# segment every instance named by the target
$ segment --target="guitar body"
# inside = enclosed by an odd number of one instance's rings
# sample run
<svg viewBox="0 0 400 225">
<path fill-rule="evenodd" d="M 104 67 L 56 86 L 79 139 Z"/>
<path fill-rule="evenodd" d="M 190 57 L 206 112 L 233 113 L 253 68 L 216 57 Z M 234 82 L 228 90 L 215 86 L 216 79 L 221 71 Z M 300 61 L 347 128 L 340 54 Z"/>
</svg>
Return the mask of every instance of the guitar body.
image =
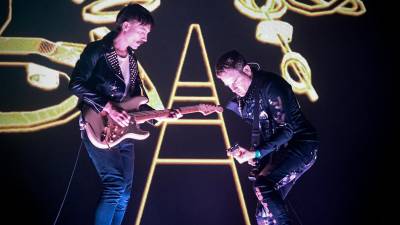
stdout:
<svg viewBox="0 0 400 225">
<path fill-rule="evenodd" d="M 112 105 L 127 112 L 130 116 L 129 126 L 124 127 L 120 126 L 105 113 L 98 113 L 86 105 L 82 110 L 82 114 L 85 122 L 84 128 L 91 143 L 98 148 L 105 149 L 110 149 L 118 144 L 125 139 L 143 140 L 149 137 L 150 133 L 147 131 L 140 130 L 142 129 L 137 125 L 153 119 L 161 119 L 170 118 L 172 111 L 168 109 L 162 110 L 139 111 L 139 107 L 144 104 L 148 103 L 148 98 L 142 96 L 134 97 L 129 100 L 122 103 L 116 103 Z M 198 104 L 200 105 L 181 107 L 178 109 L 181 114 L 186 114 L 200 112 L 205 115 L 215 112 L 221 113 L 224 109 L 219 106 L 217 106 L 202 104 Z"/>
<path fill-rule="evenodd" d="M 85 129 L 88 137 L 92 144 L 98 148 L 105 149 L 109 149 L 120 143 L 122 140 L 127 139 L 143 140 L 149 137 L 150 133 L 146 131 L 141 130 L 139 126 L 133 121 L 130 122 L 129 126 L 125 127 L 121 127 L 104 113 L 98 113 L 89 107 L 85 106 L 86 107 L 82 110 L 82 114 L 85 122 Z M 143 96 L 139 96 L 131 99 L 127 101 L 122 103 L 118 103 L 114 104 L 116 106 L 124 110 L 129 113 L 133 112 L 138 111 L 140 106 L 144 104 L 148 103 L 148 99 Z"/>
<path fill-rule="evenodd" d="M 248 178 L 250 181 L 254 181 L 256 180 L 258 176 L 268 176 L 272 169 L 272 154 L 269 154 L 261 159 L 257 160 L 255 165 L 251 168 L 248 174 Z"/>
<path fill-rule="evenodd" d="M 262 158 L 255 161 L 255 165 L 252 165 L 250 170 L 248 174 L 248 178 L 251 182 L 256 180 L 258 176 L 266 176 L 270 173 L 273 166 L 272 161 L 272 157 L 273 153 L 270 154 Z M 233 155 L 240 154 L 238 153 L 239 149 L 239 146 L 236 142 L 236 144 L 226 150 L 228 152 L 232 154 Z M 252 149 L 249 150 L 253 151 Z"/>
</svg>

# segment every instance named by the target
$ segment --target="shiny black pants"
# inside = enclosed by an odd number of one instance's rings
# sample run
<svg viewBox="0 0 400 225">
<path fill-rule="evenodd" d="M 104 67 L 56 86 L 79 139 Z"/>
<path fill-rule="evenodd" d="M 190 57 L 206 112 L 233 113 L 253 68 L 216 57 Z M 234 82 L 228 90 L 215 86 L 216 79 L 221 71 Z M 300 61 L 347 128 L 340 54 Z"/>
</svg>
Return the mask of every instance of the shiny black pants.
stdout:
<svg viewBox="0 0 400 225">
<path fill-rule="evenodd" d="M 315 141 L 292 141 L 285 147 L 278 150 L 270 155 L 269 163 L 253 183 L 255 193 L 259 201 L 256 212 L 257 225 L 268 225 L 272 224 L 281 225 L 287 225 L 292 224 L 287 207 L 284 200 L 290 190 L 296 181 L 314 164 L 319 143 Z"/>
</svg>

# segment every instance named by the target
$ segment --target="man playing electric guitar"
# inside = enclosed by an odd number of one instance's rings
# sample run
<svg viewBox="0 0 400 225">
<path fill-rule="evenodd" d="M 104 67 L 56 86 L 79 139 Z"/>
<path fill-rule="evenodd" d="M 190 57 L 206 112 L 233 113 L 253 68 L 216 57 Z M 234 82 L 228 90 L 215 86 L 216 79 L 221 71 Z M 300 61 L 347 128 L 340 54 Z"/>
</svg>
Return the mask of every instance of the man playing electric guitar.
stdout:
<svg viewBox="0 0 400 225">
<path fill-rule="evenodd" d="M 131 4 L 121 9 L 116 18 L 115 29 L 106 35 L 103 39 L 89 43 L 82 53 L 72 73 L 69 88 L 79 99 L 83 115 L 81 119 L 82 140 L 101 180 L 103 189 L 97 207 L 94 220 L 94 225 L 118 225 L 122 223 L 131 194 L 134 166 L 134 141 L 129 138 L 122 140 L 112 147 L 107 140 L 103 143 L 101 137 L 98 138 L 105 148 L 101 148 L 92 143 L 95 138 L 89 139 L 87 129 L 99 126 L 107 127 L 111 122 L 116 124 L 120 127 L 129 127 L 132 121 L 131 115 L 125 110 L 117 105 L 137 96 L 146 95 L 140 79 L 136 54 L 137 49 L 143 44 L 147 42 L 147 37 L 154 24 L 153 17 L 147 9 L 138 4 Z M 171 119 L 181 117 L 178 111 L 170 110 L 168 115 L 157 119 Z M 91 118 L 98 118 L 101 122 L 104 117 L 110 120 L 106 123 L 90 123 Z M 100 136 L 104 134 L 107 138 L 108 127 L 105 131 L 94 128 Z M 139 110 L 152 110 L 148 105 L 142 104 Z M 88 117 L 87 112 L 92 115 Z"/>
<path fill-rule="evenodd" d="M 316 131 L 305 118 L 301 111 L 291 87 L 281 76 L 261 70 L 259 66 L 253 66 L 247 63 L 244 57 L 236 51 L 230 51 L 220 57 L 216 65 L 216 75 L 236 95 L 236 99 L 230 102 L 227 108 L 235 112 L 245 121 L 253 124 L 252 135 L 252 147 L 248 149 L 238 145 L 228 150 L 228 155 L 232 156 L 240 163 L 248 162 L 255 166 L 250 175 L 253 182 L 254 190 L 259 202 L 256 214 L 257 224 L 262 225 L 271 224 L 282 225 L 292 224 L 285 206 L 284 198 L 296 180 L 313 165 L 316 158 L 316 153 L 319 143 Z"/>
</svg>

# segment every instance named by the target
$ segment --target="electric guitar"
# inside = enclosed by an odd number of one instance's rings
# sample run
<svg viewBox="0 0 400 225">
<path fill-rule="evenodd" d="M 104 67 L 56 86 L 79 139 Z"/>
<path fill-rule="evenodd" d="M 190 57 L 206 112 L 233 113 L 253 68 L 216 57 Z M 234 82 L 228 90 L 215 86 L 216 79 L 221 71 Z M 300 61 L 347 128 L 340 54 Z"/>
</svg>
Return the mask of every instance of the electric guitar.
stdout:
<svg viewBox="0 0 400 225">
<path fill-rule="evenodd" d="M 269 163 L 270 165 L 271 161 L 271 154 L 267 155 L 269 156 L 264 157 L 261 159 L 255 159 L 255 164 L 250 166 L 252 166 L 248 174 L 248 179 L 251 181 L 255 181 L 258 175 L 259 175 L 264 171 L 262 170 L 267 169 Z M 239 152 L 239 145 L 237 142 L 236 144 L 225 150 L 228 152 L 233 155 L 242 154 Z M 250 151 L 252 151 L 255 149 L 251 148 Z"/>
<path fill-rule="evenodd" d="M 140 129 L 139 125 L 149 120 L 167 118 L 171 115 L 172 110 L 168 109 L 160 110 L 138 111 L 139 107 L 144 104 L 148 103 L 148 98 L 143 96 L 139 96 L 130 99 L 130 100 L 120 103 L 112 104 L 115 106 L 126 111 L 131 117 L 128 126 L 124 127 L 119 126 L 118 124 L 105 113 L 98 113 L 89 107 L 86 107 L 81 111 L 84 119 L 84 128 L 91 143 L 98 148 L 105 149 L 110 149 L 125 139 L 143 140 L 149 137 L 150 132 L 146 131 Z M 182 107 L 173 110 L 179 111 L 182 114 L 187 114 L 199 112 L 204 115 L 208 115 L 215 112 L 219 113 L 223 112 L 223 108 L 219 106 L 202 104 Z"/>
</svg>

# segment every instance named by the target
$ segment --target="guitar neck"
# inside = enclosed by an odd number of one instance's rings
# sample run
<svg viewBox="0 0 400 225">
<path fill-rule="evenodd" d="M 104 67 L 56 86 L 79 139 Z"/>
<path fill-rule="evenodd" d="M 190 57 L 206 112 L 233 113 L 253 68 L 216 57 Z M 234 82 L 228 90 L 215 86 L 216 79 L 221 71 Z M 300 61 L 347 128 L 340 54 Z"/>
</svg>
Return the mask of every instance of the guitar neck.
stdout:
<svg viewBox="0 0 400 225">
<path fill-rule="evenodd" d="M 197 106 L 186 106 L 178 108 L 179 112 L 182 114 L 188 114 L 193 113 L 200 112 L 199 107 Z"/>
<path fill-rule="evenodd" d="M 164 118 L 165 118 L 169 117 L 171 110 L 167 109 L 163 110 L 157 110 L 145 111 L 137 112 L 133 113 L 134 120 L 138 123 L 142 123 L 153 119 Z M 198 112 L 200 112 L 197 106 L 184 106 L 186 107 L 182 107 L 178 108 L 179 112 L 182 114 L 188 114 Z"/>
</svg>

